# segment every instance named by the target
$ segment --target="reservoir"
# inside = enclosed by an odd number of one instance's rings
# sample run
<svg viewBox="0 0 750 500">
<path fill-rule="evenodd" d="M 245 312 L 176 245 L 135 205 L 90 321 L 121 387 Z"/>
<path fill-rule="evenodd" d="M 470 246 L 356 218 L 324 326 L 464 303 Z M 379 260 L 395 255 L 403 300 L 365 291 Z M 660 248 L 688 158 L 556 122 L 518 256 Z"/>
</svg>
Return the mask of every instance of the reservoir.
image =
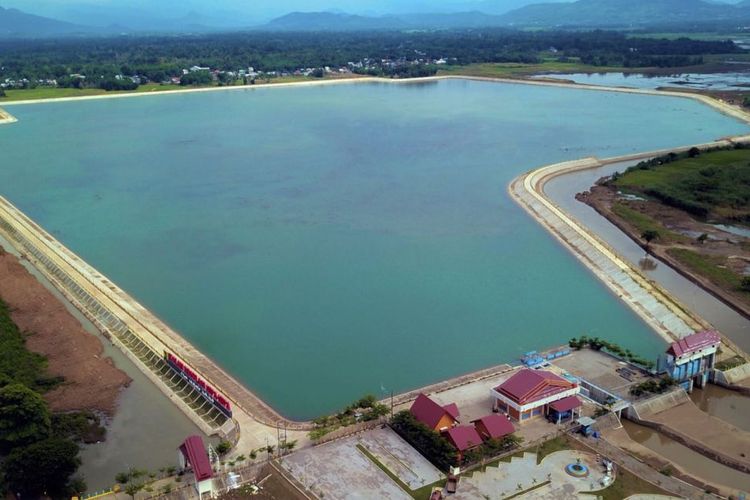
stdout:
<svg viewBox="0 0 750 500">
<path fill-rule="evenodd" d="M 591 155 L 604 157 L 691 144 L 748 132 L 747 126 L 698 102 L 679 98 L 459 80 L 402 84 L 373 83 L 256 89 L 7 106 L 20 122 L 0 127 L 0 193 L 128 292 L 277 409 L 291 418 L 306 418 L 337 409 L 365 393 L 398 392 L 494 364 L 511 361 L 528 350 L 550 347 L 578 335 L 600 336 L 651 358 L 665 348 L 662 340 L 507 196 L 507 184 L 520 173 L 541 165 Z"/>
</svg>

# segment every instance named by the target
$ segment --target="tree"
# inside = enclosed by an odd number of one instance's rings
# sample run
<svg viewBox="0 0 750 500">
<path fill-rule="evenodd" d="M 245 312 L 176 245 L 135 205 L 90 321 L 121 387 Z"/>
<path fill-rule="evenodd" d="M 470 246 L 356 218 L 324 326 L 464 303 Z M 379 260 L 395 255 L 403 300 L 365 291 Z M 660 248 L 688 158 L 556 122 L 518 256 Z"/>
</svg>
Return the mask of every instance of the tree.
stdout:
<svg viewBox="0 0 750 500">
<path fill-rule="evenodd" d="M 0 97 L 6 97 L 6 93 L 4 89 L 0 88 Z"/>
<path fill-rule="evenodd" d="M 274 445 L 268 445 L 267 447 L 266 445 L 265 451 L 266 451 L 268 455 L 268 459 L 270 462 L 270 459 L 273 453 L 275 448 Z"/>
<path fill-rule="evenodd" d="M 701 233 L 703 234 L 699 235 L 696 239 L 698 243 L 703 244 L 708 240 L 708 234 L 706 233 Z"/>
<path fill-rule="evenodd" d="M 700 155 L 701 151 L 697 147 L 693 147 L 688 151 L 688 155 L 690 158 L 694 158 Z"/>
<path fill-rule="evenodd" d="M 5 481 L 10 491 L 18 493 L 23 497 L 32 498 L 44 495 L 53 497 L 63 497 L 74 493 L 71 478 L 80 464 L 78 457 L 78 446 L 68 439 L 56 438 L 51 438 L 20 448 L 16 448 L 8 455 L 2 468 L 4 475 Z M 76 479 L 75 487 L 80 487 Z"/>
<path fill-rule="evenodd" d="M 11 447 L 29 444 L 47 438 L 51 431 L 51 416 L 46 403 L 38 393 L 21 384 L 11 384 L 0 389 L 0 442 Z"/>
<path fill-rule="evenodd" d="M 134 500 L 135 496 L 144 486 L 142 483 L 138 482 L 131 482 L 126 485 L 125 489 L 125 493 L 128 495 Z"/>
<path fill-rule="evenodd" d="M 651 242 L 660 238 L 660 234 L 657 230 L 647 229 L 649 230 L 645 230 L 641 235 L 641 238 L 646 241 L 646 245 L 648 248 Z"/>
<path fill-rule="evenodd" d="M 741 281 L 741 285 L 740 286 L 741 290 L 746 292 L 750 292 L 750 276 L 744 276 Z"/>
<path fill-rule="evenodd" d="M 231 443 L 225 440 L 221 440 L 216 447 L 216 452 L 220 455 L 224 455 L 230 451 L 232 446 Z"/>
</svg>

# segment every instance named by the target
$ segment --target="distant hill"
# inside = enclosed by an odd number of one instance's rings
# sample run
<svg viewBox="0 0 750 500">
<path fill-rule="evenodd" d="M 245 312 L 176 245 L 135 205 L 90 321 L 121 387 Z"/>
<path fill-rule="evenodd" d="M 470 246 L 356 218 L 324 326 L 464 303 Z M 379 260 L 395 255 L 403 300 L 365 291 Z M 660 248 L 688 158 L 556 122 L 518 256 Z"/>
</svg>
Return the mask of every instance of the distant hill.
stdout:
<svg viewBox="0 0 750 500">
<path fill-rule="evenodd" d="M 435 13 L 421 13 L 390 15 L 374 17 L 328 12 L 295 12 L 275 19 L 264 25 L 260 29 L 286 31 L 343 31 L 376 30 L 429 29 L 441 29 L 501 26 L 506 23 L 500 17 L 479 12 Z"/>
<path fill-rule="evenodd" d="M 674 24 L 682 22 L 696 22 L 750 19 L 750 6 L 710 3 L 700 0 L 579 0 L 572 3 L 549 3 L 528 5 L 500 16 L 505 22 L 513 25 L 534 26 L 617 26 L 659 24 Z M 750 0 L 745 0 L 746 5 L 750 5 Z"/>
<path fill-rule="evenodd" d="M 19 36 L 28 37 L 43 37 L 64 35 L 78 33 L 88 33 L 93 30 L 90 28 L 45 17 L 29 14 L 16 9 L 6 9 L 0 6 L 0 37 L 15 37 Z"/>
<path fill-rule="evenodd" d="M 294 12 L 272 20 L 261 28 L 263 29 L 285 31 L 347 31 L 368 30 L 401 29 L 406 27 L 404 23 L 391 16 L 379 17 L 372 17 L 339 13 L 323 12 Z"/>
</svg>

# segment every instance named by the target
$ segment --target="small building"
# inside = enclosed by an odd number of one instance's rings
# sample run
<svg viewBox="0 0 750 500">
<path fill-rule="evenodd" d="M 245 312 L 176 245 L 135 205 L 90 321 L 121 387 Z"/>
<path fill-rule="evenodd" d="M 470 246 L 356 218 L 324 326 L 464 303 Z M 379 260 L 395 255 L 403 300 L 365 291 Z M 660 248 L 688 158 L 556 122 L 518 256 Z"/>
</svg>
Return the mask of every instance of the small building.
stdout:
<svg viewBox="0 0 750 500">
<path fill-rule="evenodd" d="M 459 451 L 459 462 L 466 451 L 468 451 L 478 447 L 484 442 L 474 426 L 463 425 L 450 428 L 444 433 L 449 442 Z"/>
<path fill-rule="evenodd" d="M 182 471 L 192 471 L 195 479 L 195 487 L 200 499 L 205 493 L 212 497 L 214 492 L 213 479 L 213 472 L 209 458 L 201 436 L 194 435 L 187 438 L 179 448 L 178 459 L 179 466 Z"/>
<path fill-rule="evenodd" d="M 437 431 L 444 431 L 454 426 L 458 423 L 459 411 L 456 405 L 452 404 L 441 406 L 426 395 L 420 393 L 409 410 L 416 420 L 422 423 L 431 429 Z"/>
<path fill-rule="evenodd" d="M 708 375 L 714 367 L 716 360 L 716 354 L 721 343 L 721 338 L 718 332 L 710 330 L 689 335 L 671 344 L 666 353 L 660 360 L 660 372 L 665 372 L 677 381 L 686 391 L 691 392 L 694 386 L 703 387 L 708 380 Z"/>
<path fill-rule="evenodd" d="M 495 413 L 473 421 L 472 423 L 474 424 L 477 431 L 482 438 L 486 440 L 491 439 L 500 439 L 515 432 L 515 428 L 507 416 Z"/>
<path fill-rule="evenodd" d="M 521 369 L 499 386 L 491 389 L 491 395 L 494 399 L 493 410 L 503 412 L 519 423 L 523 423 L 531 419 L 549 415 L 552 404 L 565 398 L 577 395 L 580 391 L 579 385 L 555 374 L 554 372 L 538 369 Z"/>
<path fill-rule="evenodd" d="M 555 402 L 554 402 L 549 405 L 547 417 L 549 421 L 558 424 L 574 419 L 576 416 L 580 416 L 580 409 L 582 406 L 582 401 L 576 396 L 568 396 Z"/>
</svg>

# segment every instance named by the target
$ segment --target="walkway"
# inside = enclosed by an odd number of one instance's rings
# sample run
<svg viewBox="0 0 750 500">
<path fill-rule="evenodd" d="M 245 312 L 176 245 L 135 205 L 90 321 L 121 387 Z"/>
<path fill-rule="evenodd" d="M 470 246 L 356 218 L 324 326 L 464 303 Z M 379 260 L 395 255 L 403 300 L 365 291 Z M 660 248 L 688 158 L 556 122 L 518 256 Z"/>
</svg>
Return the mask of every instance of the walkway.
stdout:
<svg viewBox="0 0 750 500">
<path fill-rule="evenodd" d="M 626 452 L 603 439 L 590 439 L 577 435 L 571 436 L 582 444 L 614 462 L 636 476 L 661 488 L 676 496 L 683 498 L 699 499 L 704 498 L 708 499 L 713 497 L 702 490 L 673 477 L 662 474 L 648 465 L 638 460 Z"/>
<path fill-rule="evenodd" d="M 604 489 L 603 481 L 605 476 L 603 463 L 598 463 L 593 454 L 572 450 L 566 450 L 553 453 L 545 457 L 541 463 L 537 465 L 537 455 L 533 453 L 524 453 L 522 457 L 512 457 L 511 463 L 501 462 L 496 466 L 487 467 L 484 472 L 477 472 L 470 476 L 461 477 L 457 493 L 451 497 L 458 500 L 483 498 L 502 499 L 510 497 L 523 498 L 579 499 L 578 492 L 590 492 Z M 577 463 L 579 461 L 589 468 L 589 475 L 581 479 L 568 475 L 565 471 L 565 465 Z M 522 496 L 518 494 L 527 490 L 532 490 Z"/>
</svg>

